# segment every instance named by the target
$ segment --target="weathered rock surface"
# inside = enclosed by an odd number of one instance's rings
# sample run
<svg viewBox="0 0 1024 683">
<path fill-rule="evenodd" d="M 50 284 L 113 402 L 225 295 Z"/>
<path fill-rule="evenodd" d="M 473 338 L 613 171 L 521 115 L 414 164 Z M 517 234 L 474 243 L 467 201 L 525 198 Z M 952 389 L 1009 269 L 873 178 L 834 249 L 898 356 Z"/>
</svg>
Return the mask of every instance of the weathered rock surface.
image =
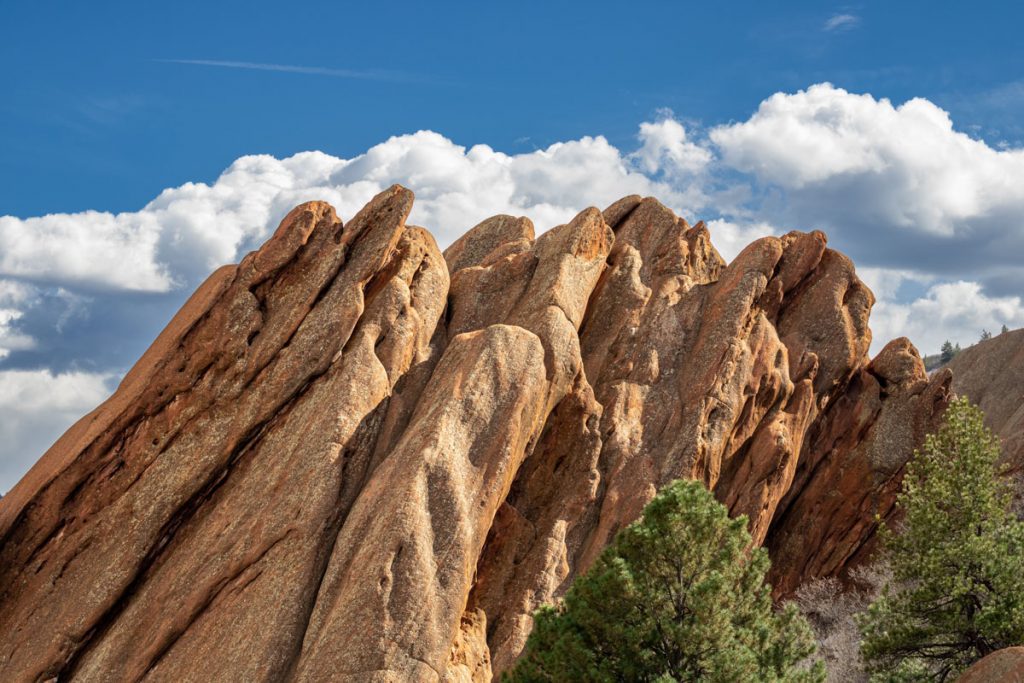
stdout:
<svg viewBox="0 0 1024 683">
<path fill-rule="evenodd" d="M 808 579 L 842 574 L 844 569 L 866 561 L 873 548 L 877 514 L 886 519 L 891 515 L 908 456 L 923 442 L 926 434 L 936 431 L 950 396 L 951 373 L 944 369 L 929 379 L 917 351 L 905 337 L 889 342 L 872 362 L 858 371 L 844 392 L 809 429 L 792 487 L 779 504 L 767 544 L 773 561 L 769 577 L 777 594 L 787 595 Z"/>
<path fill-rule="evenodd" d="M 0 678 L 7 680 L 485 681 L 508 667 L 522 649 L 538 605 L 557 598 L 664 484 L 679 477 L 701 479 L 771 552 L 776 593 L 784 595 L 812 576 L 841 575 L 871 552 L 876 514 L 888 515 L 907 457 L 939 418 L 949 398 L 949 372 L 929 378 L 909 341 L 897 340 L 869 360 L 871 293 L 819 231 L 759 239 L 726 265 L 703 224 L 691 226 L 652 198 L 626 197 L 602 212 L 592 208 L 535 239 L 529 219 L 498 215 L 477 225 L 442 254 L 427 231 L 406 224 L 413 193 L 395 185 L 343 225 L 329 206 L 317 202 L 297 207 L 263 248 L 210 277 L 138 362 L 110 399 L 71 428 L 0 503 Z"/>
<path fill-rule="evenodd" d="M 957 683 L 1024 683 L 1024 646 L 1018 646 L 995 651 L 978 661 L 960 676 Z"/>
</svg>

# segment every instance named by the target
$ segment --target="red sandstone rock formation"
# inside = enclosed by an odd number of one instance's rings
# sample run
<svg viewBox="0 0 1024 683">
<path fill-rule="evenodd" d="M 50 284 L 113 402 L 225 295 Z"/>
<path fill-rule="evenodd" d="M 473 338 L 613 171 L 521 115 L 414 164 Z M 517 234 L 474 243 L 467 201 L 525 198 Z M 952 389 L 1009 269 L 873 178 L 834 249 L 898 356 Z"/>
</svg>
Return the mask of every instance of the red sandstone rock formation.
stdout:
<svg viewBox="0 0 1024 683">
<path fill-rule="evenodd" d="M 978 661 L 960 676 L 957 683 L 1024 683 L 1024 646 L 1018 646 L 995 651 Z"/>
<path fill-rule="evenodd" d="M 950 375 L 927 378 L 916 349 L 899 339 L 869 361 L 871 293 L 820 232 L 761 239 L 725 265 L 703 224 L 690 226 L 652 198 L 626 197 L 602 213 L 593 208 L 535 239 L 530 220 L 500 215 L 481 223 L 441 254 L 429 232 L 406 224 L 413 193 L 396 186 L 381 194 L 344 226 L 329 206 L 316 202 L 296 208 L 262 249 L 211 276 L 139 361 L 109 400 L 71 428 L 0 503 L 0 677 L 4 680 L 218 680 L 483 681 L 508 667 L 523 647 L 536 606 L 556 598 L 663 485 L 678 477 L 700 478 L 736 514 L 748 514 L 753 537 L 771 549 L 776 592 L 783 595 L 808 578 L 842 573 L 870 552 L 876 514 L 888 515 L 907 458 L 948 402 Z"/>
</svg>

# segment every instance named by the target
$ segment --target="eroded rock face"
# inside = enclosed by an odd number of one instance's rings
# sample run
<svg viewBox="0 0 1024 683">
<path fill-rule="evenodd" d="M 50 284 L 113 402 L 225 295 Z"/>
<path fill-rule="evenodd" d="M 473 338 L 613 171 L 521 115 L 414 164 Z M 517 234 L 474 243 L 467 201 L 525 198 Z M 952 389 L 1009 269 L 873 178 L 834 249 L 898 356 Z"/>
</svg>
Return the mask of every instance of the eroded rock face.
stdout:
<svg viewBox="0 0 1024 683">
<path fill-rule="evenodd" d="M 967 669 L 958 679 L 958 683 L 1019 683 L 1024 682 L 1024 646 L 1017 646 L 995 651 L 986 656 Z"/>
<path fill-rule="evenodd" d="M 810 577 L 841 574 L 868 555 L 877 514 L 888 515 L 906 460 L 949 401 L 949 372 L 928 379 L 910 342 L 897 339 L 869 362 L 871 293 L 819 231 L 759 239 L 726 265 L 703 224 L 690 226 L 652 198 L 626 197 L 603 212 L 591 208 L 535 239 L 529 219 L 498 215 L 479 224 L 441 254 L 428 231 L 406 224 L 413 193 L 395 185 L 343 225 L 328 205 L 313 202 L 296 208 L 262 249 L 211 276 L 139 361 L 109 400 L 72 427 L 0 503 L 0 678 L 7 680 L 218 680 L 485 681 L 509 667 L 524 646 L 536 607 L 557 598 L 663 485 L 680 477 L 701 479 L 734 514 L 747 514 L 754 539 L 772 552 L 776 593 L 785 594 Z"/>
<path fill-rule="evenodd" d="M 951 396 L 951 373 L 944 369 L 929 379 L 917 351 L 905 337 L 889 342 L 870 364 L 859 370 L 844 391 L 809 428 L 793 483 L 777 508 L 767 545 L 773 562 L 769 577 L 777 595 L 790 595 L 803 581 L 824 576 L 841 576 L 846 569 L 866 561 L 874 547 L 877 515 L 886 520 L 891 516 L 906 464 L 914 449 L 922 444 L 926 434 L 936 431 Z"/>
</svg>

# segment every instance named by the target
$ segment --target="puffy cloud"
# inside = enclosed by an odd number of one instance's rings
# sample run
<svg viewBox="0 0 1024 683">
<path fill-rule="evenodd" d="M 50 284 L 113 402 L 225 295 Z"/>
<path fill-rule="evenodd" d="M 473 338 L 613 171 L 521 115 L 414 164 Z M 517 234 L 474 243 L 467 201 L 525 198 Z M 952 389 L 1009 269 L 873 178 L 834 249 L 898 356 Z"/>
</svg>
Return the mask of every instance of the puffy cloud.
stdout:
<svg viewBox="0 0 1024 683">
<path fill-rule="evenodd" d="M 35 288 L 20 282 L 0 279 L 0 359 L 4 358 L 12 351 L 30 349 L 36 344 L 31 336 L 18 330 L 17 323 L 23 316 L 23 308 L 34 303 L 35 295 Z"/>
<path fill-rule="evenodd" d="M 932 285 L 924 295 L 906 303 L 890 299 L 881 299 L 872 311 L 871 324 L 875 338 L 872 350 L 877 351 L 888 340 L 898 336 L 908 336 L 924 354 L 937 352 L 945 340 L 965 346 L 975 343 L 984 329 L 996 334 L 1004 324 L 1011 328 L 1024 327 L 1024 303 L 1019 296 L 995 297 L 987 296 L 978 282 L 958 281 Z"/>
<path fill-rule="evenodd" d="M 969 219 L 982 217 L 1005 207 L 1024 208 L 1024 186 L 1018 181 L 1024 174 L 1024 150 L 997 150 L 954 129 L 949 114 L 926 99 L 915 98 L 897 107 L 888 100 L 853 94 L 825 83 L 794 94 L 777 93 L 762 103 L 755 114 L 746 122 L 716 128 L 709 133 L 730 166 L 753 174 L 761 181 L 795 192 L 815 192 L 826 186 L 839 185 L 854 188 L 864 184 L 880 194 L 876 201 L 857 208 L 893 225 L 947 236 L 970 229 Z"/>
<path fill-rule="evenodd" d="M 566 221 L 587 205 L 603 206 L 627 194 L 655 195 L 689 220 L 706 219 L 718 250 L 729 259 L 754 238 L 795 228 L 827 230 L 831 245 L 850 254 L 879 298 L 872 320 L 877 348 L 891 337 L 907 334 L 925 351 L 935 351 L 945 338 L 967 344 L 984 329 L 1024 325 L 1019 294 L 1024 291 L 1024 149 L 994 148 L 955 129 L 948 113 L 924 99 L 899 104 L 821 84 L 796 93 L 771 95 L 747 121 L 718 126 L 696 136 L 668 112 L 640 125 L 633 149 L 620 149 L 601 136 L 586 136 L 527 153 L 506 154 L 483 144 L 466 147 L 430 130 L 395 136 L 348 160 L 313 150 L 281 159 L 265 155 L 239 157 L 215 181 L 171 187 L 137 211 L 116 214 L 92 211 L 25 218 L 0 216 L 0 410 L 0 469 L 14 461 L 26 467 L 64 427 L 106 395 L 108 381 L 131 363 L 203 276 L 260 244 L 293 205 L 316 198 L 332 203 L 348 219 L 375 194 L 395 182 L 411 187 L 418 195 L 411 221 L 431 230 L 443 246 L 489 214 L 529 215 L 540 231 Z M 840 15 L 830 20 L 836 30 L 852 24 Z"/>
<path fill-rule="evenodd" d="M 26 371 L 22 370 L 7 370 L 0 373 L 0 438 L 0 492 L 6 492 L 54 441 L 74 422 L 110 395 L 112 377 L 107 374 L 77 372 L 54 374 L 47 370 Z"/>
<path fill-rule="evenodd" d="M 747 121 L 711 128 L 707 139 L 697 139 L 666 109 L 657 120 L 641 123 L 634 151 L 622 151 L 600 136 L 562 142 L 530 153 L 505 154 L 483 144 L 466 148 L 430 130 L 392 137 L 350 160 L 310 151 L 282 159 L 261 155 L 239 158 L 212 183 L 189 183 L 166 190 L 139 211 L 114 214 L 91 211 L 29 218 L 0 217 L 0 274 L 76 291 L 101 289 L 158 292 L 191 289 L 209 270 L 258 245 L 293 205 L 311 199 L 326 199 L 348 218 L 374 194 L 395 181 L 415 189 L 418 199 L 412 220 L 431 229 L 444 245 L 484 217 L 499 212 L 531 215 L 541 230 L 564 221 L 586 205 L 604 205 L 628 193 L 655 194 L 688 218 L 718 219 L 723 240 L 738 236 L 734 226 L 775 225 L 828 230 L 833 244 L 868 266 L 979 280 L 1004 292 L 1024 283 L 1024 271 L 1016 256 L 1024 251 L 1024 149 L 997 150 L 954 129 L 949 114 L 924 99 L 914 99 L 900 105 L 822 84 L 792 94 L 778 93 L 765 100 Z"/>
<path fill-rule="evenodd" d="M 139 211 L 115 214 L 93 211 L 28 218 L 0 217 L 0 274 L 68 286 L 161 292 L 180 287 L 190 287 L 217 265 L 237 259 L 241 252 L 259 245 L 293 205 L 312 199 L 329 200 L 343 216 L 350 216 L 375 194 L 395 182 L 414 188 L 418 199 L 412 220 L 432 229 L 441 243 L 447 243 L 483 218 L 501 212 L 529 214 L 542 229 L 566 221 L 585 206 L 607 204 L 628 193 L 656 194 L 681 210 L 697 210 L 701 195 L 651 178 L 661 172 L 667 177 L 699 172 L 710 160 L 710 152 L 687 140 L 683 124 L 667 119 L 640 126 L 641 147 L 635 155 L 624 154 L 601 136 L 559 143 L 531 153 L 508 155 L 481 144 L 467 149 L 430 130 L 393 137 L 351 160 L 308 151 L 281 160 L 262 154 L 239 158 L 212 183 L 188 183 L 165 191 Z"/>
<path fill-rule="evenodd" d="M 640 125 L 639 137 L 642 143 L 641 147 L 630 156 L 639 161 L 641 168 L 648 173 L 663 171 L 670 173 L 698 173 L 704 170 L 712 160 L 712 154 L 707 148 L 688 140 L 687 133 L 683 125 L 671 117 L 671 112 L 664 112 L 666 117 L 656 122 L 645 122 Z"/>
<path fill-rule="evenodd" d="M 979 271 L 1002 272 L 1004 287 L 1024 285 L 1024 267 L 1019 260 L 1024 248 L 1024 149 L 996 149 L 955 129 L 948 113 L 927 100 L 916 98 L 897 106 L 886 99 L 854 94 L 825 83 L 794 94 L 777 93 L 765 100 L 747 121 L 716 127 L 708 133 L 725 165 L 754 177 L 763 191 L 759 212 L 766 221 L 827 230 L 834 244 L 849 252 L 858 262 L 881 267 L 915 270 L 945 277 L 980 279 Z"/>
<path fill-rule="evenodd" d="M 0 274 L 4 275 L 81 284 L 95 284 L 124 289 L 162 291 L 169 287 L 170 279 L 166 271 L 156 262 L 155 253 L 160 232 L 158 224 L 144 213 L 118 214 L 88 211 L 75 214 L 58 214 L 22 219 L 0 215 Z"/>
</svg>

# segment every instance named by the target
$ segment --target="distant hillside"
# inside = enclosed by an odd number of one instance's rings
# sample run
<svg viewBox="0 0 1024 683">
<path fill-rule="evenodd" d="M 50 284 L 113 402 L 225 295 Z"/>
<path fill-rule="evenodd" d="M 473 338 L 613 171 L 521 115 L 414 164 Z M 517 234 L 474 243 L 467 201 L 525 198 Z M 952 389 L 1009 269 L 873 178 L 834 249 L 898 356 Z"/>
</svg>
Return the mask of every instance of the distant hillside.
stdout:
<svg viewBox="0 0 1024 683">
<path fill-rule="evenodd" d="M 934 354 L 926 355 L 922 357 L 926 370 L 930 372 L 939 368 L 947 364 L 964 350 L 973 348 L 976 345 L 970 345 L 963 349 L 957 344 Z M 983 329 L 981 341 L 986 341 L 995 337 Z M 1004 325 L 1000 336 L 1009 332 Z M 946 345 L 950 344 L 947 340 Z"/>
<path fill-rule="evenodd" d="M 1000 334 L 963 350 L 947 366 L 953 373 L 953 391 L 960 395 L 966 395 L 985 412 L 987 424 L 1003 439 L 1004 456 L 1020 482 L 1018 487 L 1019 499 L 1024 499 L 1024 328 Z"/>
</svg>

